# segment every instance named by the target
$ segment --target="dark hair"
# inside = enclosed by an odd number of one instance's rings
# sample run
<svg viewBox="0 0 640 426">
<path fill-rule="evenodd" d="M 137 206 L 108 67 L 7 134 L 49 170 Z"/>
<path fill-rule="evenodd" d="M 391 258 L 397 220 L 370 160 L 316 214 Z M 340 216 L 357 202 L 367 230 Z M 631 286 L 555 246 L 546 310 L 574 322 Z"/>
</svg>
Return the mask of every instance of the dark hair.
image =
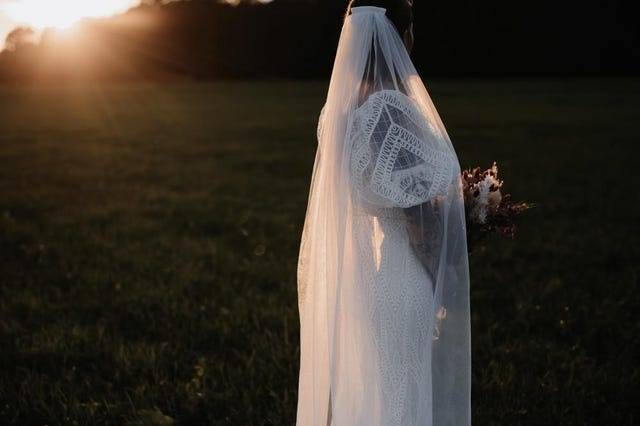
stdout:
<svg viewBox="0 0 640 426">
<path fill-rule="evenodd" d="M 407 0 L 351 0 L 346 13 L 350 14 L 353 7 L 370 6 L 385 8 L 387 18 L 393 23 L 401 37 L 402 37 L 410 26 L 413 20 L 411 3 Z"/>
</svg>

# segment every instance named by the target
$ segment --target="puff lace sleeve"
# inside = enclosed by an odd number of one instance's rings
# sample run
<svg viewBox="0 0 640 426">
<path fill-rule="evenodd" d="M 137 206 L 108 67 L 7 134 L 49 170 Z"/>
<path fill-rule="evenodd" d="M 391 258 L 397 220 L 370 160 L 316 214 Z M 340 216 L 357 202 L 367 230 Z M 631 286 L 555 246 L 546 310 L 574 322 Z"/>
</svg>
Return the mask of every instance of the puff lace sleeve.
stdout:
<svg viewBox="0 0 640 426">
<path fill-rule="evenodd" d="M 352 150 L 350 165 L 353 185 L 356 192 L 366 204 L 380 208 L 389 208 L 394 207 L 407 208 L 424 203 L 441 194 L 446 194 L 451 183 L 455 166 L 455 161 L 450 152 L 438 139 L 439 137 L 413 100 L 397 90 L 381 90 L 370 95 L 366 101 L 355 111 L 349 133 Z"/>
</svg>

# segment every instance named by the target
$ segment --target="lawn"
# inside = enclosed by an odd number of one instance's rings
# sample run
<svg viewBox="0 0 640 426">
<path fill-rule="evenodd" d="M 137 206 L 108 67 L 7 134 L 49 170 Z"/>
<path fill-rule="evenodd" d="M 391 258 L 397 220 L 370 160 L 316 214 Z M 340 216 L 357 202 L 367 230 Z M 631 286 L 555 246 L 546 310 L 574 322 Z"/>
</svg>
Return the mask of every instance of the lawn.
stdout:
<svg viewBox="0 0 640 426">
<path fill-rule="evenodd" d="M 326 82 L 238 82 L 0 87 L 0 425 L 140 425 L 145 424 L 292 425 L 295 419 L 299 347 L 295 273 L 297 252 L 315 149 L 315 125 L 326 89 Z M 472 256 L 473 408 L 475 425 L 633 425 L 640 417 L 636 396 L 640 391 L 640 287 L 640 212 L 638 159 L 640 138 L 640 80 L 435 80 L 429 86 L 464 167 L 499 162 L 507 191 L 538 206 L 523 218 L 516 241 L 491 239 Z"/>
</svg>

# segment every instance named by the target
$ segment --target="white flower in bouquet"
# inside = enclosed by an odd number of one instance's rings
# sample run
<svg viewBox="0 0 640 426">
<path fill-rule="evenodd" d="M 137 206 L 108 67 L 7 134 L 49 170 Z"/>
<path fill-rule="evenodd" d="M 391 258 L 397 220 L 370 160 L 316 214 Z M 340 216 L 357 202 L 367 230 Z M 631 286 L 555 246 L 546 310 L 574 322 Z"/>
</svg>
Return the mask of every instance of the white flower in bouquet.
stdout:
<svg viewBox="0 0 640 426">
<path fill-rule="evenodd" d="M 473 191 L 470 191 L 470 196 L 467 201 L 470 202 L 470 215 L 471 219 L 478 223 L 482 224 L 486 223 L 487 215 L 497 210 L 502 200 L 502 195 L 500 189 L 504 183 L 497 178 L 498 170 L 495 161 L 492 168 L 483 173 L 483 178 L 473 185 Z"/>
</svg>

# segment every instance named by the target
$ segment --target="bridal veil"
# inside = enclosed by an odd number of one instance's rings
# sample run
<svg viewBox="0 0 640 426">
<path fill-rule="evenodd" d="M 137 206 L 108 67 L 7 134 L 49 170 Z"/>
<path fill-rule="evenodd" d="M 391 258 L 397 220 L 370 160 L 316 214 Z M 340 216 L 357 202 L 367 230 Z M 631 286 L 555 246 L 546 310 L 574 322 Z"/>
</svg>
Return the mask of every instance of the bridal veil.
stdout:
<svg viewBox="0 0 640 426">
<path fill-rule="evenodd" d="M 381 7 L 356 7 L 344 20 L 328 92 L 318 128 L 318 143 L 298 264 L 298 289 L 301 349 L 297 425 L 302 426 L 388 426 L 395 423 L 405 425 L 470 426 L 470 337 L 469 280 L 464 211 L 458 160 L 445 129 L 399 35 Z M 400 351 L 392 350 L 399 325 L 388 323 L 400 315 L 380 315 L 380 289 L 375 303 L 371 302 L 377 275 L 383 268 L 385 240 L 408 241 L 401 256 L 389 277 L 397 277 L 398 285 L 386 287 L 383 296 L 390 302 L 382 309 L 407 311 L 409 305 L 394 302 L 407 291 L 402 284 L 409 274 L 429 296 L 417 301 L 427 314 L 414 317 L 408 325 L 425 339 L 410 339 Z M 396 219 L 403 224 L 398 232 L 409 238 L 399 239 L 382 222 Z M 414 378 L 427 371 L 429 386 Z M 420 259 L 419 274 L 414 264 L 413 258 Z"/>
</svg>

